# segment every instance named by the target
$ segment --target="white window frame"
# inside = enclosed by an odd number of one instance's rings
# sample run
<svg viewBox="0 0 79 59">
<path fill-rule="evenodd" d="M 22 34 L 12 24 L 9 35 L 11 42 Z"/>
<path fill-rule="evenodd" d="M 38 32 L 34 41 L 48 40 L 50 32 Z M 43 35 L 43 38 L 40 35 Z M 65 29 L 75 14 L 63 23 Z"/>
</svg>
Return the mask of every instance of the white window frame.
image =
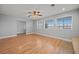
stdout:
<svg viewBox="0 0 79 59">
<path fill-rule="evenodd" d="M 71 23 L 71 29 L 68 30 L 72 30 L 73 26 L 72 27 L 73 23 L 73 16 L 71 15 L 66 15 L 68 16 L 63 16 L 59 17 L 61 16 L 57 17 L 56 18 L 56 26 L 57 24 L 57 19 L 61 18 L 70 17 L 72 18 L 72 23 L 71 21 L 72 25 Z M 67 30 L 67 29 L 62 28 L 62 29 Z"/>
</svg>

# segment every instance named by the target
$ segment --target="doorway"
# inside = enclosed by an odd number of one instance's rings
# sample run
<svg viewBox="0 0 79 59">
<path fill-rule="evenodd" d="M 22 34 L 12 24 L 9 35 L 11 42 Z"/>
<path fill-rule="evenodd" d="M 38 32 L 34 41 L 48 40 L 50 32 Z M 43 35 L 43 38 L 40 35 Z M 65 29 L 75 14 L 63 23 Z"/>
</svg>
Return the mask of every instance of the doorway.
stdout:
<svg viewBox="0 0 79 59">
<path fill-rule="evenodd" d="M 17 21 L 17 35 L 26 35 L 26 21 Z"/>
</svg>

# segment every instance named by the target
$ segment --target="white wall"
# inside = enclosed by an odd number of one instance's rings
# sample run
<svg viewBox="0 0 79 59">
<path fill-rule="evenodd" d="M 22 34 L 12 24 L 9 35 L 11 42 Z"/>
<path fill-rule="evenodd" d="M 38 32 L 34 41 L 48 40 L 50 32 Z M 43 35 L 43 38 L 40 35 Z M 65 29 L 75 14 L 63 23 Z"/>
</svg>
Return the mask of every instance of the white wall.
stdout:
<svg viewBox="0 0 79 59">
<path fill-rule="evenodd" d="M 53 36 L 60 37 L 66 39 L 71 39 L 72 37 L 79 36 L 79 10 L 75 10 L 77 11 L 73 11 L 64 13 L 57 15 L 47 18 L 42 19 L 40 20 L 45 20 L 43 21 L 53 18 L 51 19 L 55 19 L 59 17 L 70 16 L 70 14 L 73 18 L 73 25 L 72 30 L 62 30 L 60 31 L 51 29 L 47 29 L 41 28 L 42 29 L 37 29 L 37 21 L 39 20 L 34 20 L 33 22 L 32 20 L 25 18 L 27 19 L 15 17 L 3 15 L 0 15 L 0 37 L 9 36 L 18 34 L 17 33 L 17 25 L 16 21 L 18 20 L 22 20 L 26 22 L 26 34 L 33 33 L 31 32 L 36 32 L 42 34 Z M 44 27 L 44 26 L 43 25 L 43 27 Z"/>
<path fill-rule="evenodd" d="M 16 18 L 3 15 L 0 15 L 0 37 L 7 36 L 16 35 L 17 31 L 16 22 Z"/>
<path fill-rule="evenodd" d="M 73 18 L 72 30 L 67 30 L 69 29 L 65 30 L 67 29 L 63 30 L 59 30 L 47 29 L 44 28 L 38 29 L 37 28 L 35 32 L 42 34 L 49 35 L 47 36 L 51 36 L 54 37 L 52 36 L 63 38 L 66 40 L 71 40 L 72 37 L 79 36 L 79 10 L 74 10 L 76 11 L 72 11 L 60 14 L 52 16 L 53 17 L 44 18 L 40 20 L 45 20 L 43 21 L 50 19 L 54 19 L 67 16 L 72 16 Z M 38 22 L 36 21 L 35 20 L 36 23 L 35 24 Z M 37 26 L 38 25 L 34 26 L 37 27 Z M 38 21 L 40 21 L 39 19 Z M 44 26 L 43 25 L 43 27 L 44 27 Z"/>
<path fill-rule="evenodd" d="M 3 38 L 9 36 L 17 35 L 18 31 L 17 33 L 17 20 L 25 21 L 26 23 L 26 33 L 29 33 L 33 31 L 32 24 L 33 26 L 32 21 L 33 20 L 30 20 L 26 18 L 27 19 L 23 18 L 16 17 L 4 15 L 0 15 L 0 38 Z"/>
</svg>

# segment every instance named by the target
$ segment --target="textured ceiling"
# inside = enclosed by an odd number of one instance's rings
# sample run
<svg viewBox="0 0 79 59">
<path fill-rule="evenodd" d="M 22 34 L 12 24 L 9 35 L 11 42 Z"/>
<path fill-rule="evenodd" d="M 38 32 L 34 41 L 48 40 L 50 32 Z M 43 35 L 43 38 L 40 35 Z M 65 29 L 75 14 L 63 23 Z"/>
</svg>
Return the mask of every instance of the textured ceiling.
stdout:
<svg viewBox="0 0 79 59">
<path fill-rule="evenodd" d="M 1 4 L 0 7 L 0 13 L 5 15 L 16 16 L 16 17 L 29 18 L 27 16 L 29 11 L 38 10 L 42 13 L 43 16 L 38 17 L 35 19 L 37 19 L 49 16 L 57 14 L 68 11 L 73 10 L 79 8 L 79 5 L 77 4 L 57 4 L 54 6 L 49 5 L 51 4 Z M 32 20 L 32 17 L 31 18 Z"/>
</svg>

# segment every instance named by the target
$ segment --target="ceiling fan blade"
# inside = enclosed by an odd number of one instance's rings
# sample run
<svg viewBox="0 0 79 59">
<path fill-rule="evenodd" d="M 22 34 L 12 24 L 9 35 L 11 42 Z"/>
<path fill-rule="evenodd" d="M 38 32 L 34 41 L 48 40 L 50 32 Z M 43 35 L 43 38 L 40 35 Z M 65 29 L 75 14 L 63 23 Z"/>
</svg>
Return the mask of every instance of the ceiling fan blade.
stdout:
<svg viewBox="0 0 79 59">
<path fill-rule="evenodd" d="M 28 15 L 28 17 L 31 17 L 33 15 Z"/>
<path fill-rule="evenodd" d="M 41 12 L 38 11 L 37 13 L 39 14 Z"/>
<path fill-rule="evenodd" d="M 36 11 L 33 11 L 33 15 L 36 15 Z"/>
<path fill-rule="evenodd" d="M 28 12 L 30 14 L 33 12 Z"/>
</svg>

